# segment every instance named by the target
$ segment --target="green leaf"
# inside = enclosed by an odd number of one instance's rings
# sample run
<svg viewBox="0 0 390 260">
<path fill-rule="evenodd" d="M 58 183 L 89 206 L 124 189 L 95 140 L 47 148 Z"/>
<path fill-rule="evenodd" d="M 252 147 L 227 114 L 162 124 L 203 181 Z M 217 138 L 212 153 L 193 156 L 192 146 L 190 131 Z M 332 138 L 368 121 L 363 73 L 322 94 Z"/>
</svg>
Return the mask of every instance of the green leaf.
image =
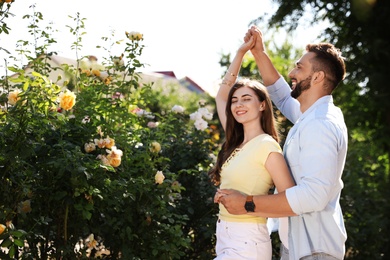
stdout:
<svg viewBox="0 0 390 260">
<path fill-rule="evenodd" d="M 13 230 L 9 232 L 11 236 L 12 235 L 14 237 L 20 238 L 25 235 L 28 234 L 23 230 Z"/>
<path fill-rule="evenodd" d="M 4 240 L 3 241 L 1 244 L 1 247 L 8 248 L 12 245 L 12 242 L 10 238 L 9 237 Z"/>
<path fill-rule="evenodd" d="M 9 253 L 8 253 L 11 259 L 14 258 L 16 250 L 16 247 L 15 246 L 11 246 L 10 250 L 9 248 Z"/>
<path fill-rule="evenodd" d="M 18 246 L 19 247 L 24 247 L 24 241 L 19 239 L 15 239 L 14 242 L 14 244 Z"/>
</svg>

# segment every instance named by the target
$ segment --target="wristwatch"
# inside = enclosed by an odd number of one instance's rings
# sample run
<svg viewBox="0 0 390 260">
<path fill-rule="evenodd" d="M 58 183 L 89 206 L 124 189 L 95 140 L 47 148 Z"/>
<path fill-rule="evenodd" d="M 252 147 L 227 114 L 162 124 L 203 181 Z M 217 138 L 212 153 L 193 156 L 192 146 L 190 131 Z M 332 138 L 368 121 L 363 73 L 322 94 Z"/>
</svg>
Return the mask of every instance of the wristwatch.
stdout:
<svg viewBox="0 0 390 260">
<path fill-rule="evenodd" d="M 247 196 L 245 206 L 245 210 L 248 212 L 254 212 L 255 210 L 255 205 L 253 201 L 253 196 Z"/>
</svg>

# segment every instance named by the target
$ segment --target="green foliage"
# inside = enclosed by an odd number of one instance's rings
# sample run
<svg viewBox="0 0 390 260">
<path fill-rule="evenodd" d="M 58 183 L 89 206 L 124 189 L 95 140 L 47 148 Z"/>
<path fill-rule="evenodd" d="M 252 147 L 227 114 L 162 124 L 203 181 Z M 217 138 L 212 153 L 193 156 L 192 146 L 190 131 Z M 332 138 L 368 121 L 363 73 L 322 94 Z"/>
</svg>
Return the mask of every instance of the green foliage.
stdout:
<svg viewBox="0 0 390 260">
<path fill-rule="evenodd" d="M 211 259 L 214 251 L 214 236 L 217 207 L 212 200 L 215 191 L 207 175 L 208 170 L 213 161 L 212 153 L 219 147 L 215 142 L 215 127 L 204 125 L 212 119 L 207 111 L 213 109 L 213 103 L 207 104 L 200 100 L 210 98 L 186 94 L 179 97 L 176 92 L 161 88 L 154 89 L 151 84 L 142 84 L 142 76 L 136 71 L 144 65 L 137 60 L 143 51 L 142 35 L 134 32 L 126 34 L 125 48 L 122 55 L 108 57 L 111 62 L 102 67 L 92 61 L 78 60 L 77 66 L 65 65 L 59 68 L 52 68 L 49 62 L 52 54 L 46 51 L 52 42 L 48 33 L 43 33 L 35 23 L 31 34 L 41 40 L 44 44 L 34 46 L 34 54 L 26 54 L 32 69 L 27 71 L 14 67 L 9 69 L 16 74 L 12 77 L 1 78 L 0 115 L 0 223 L 7 225 L 0 237 L 1 244 L 0 259 L 92 259 L 101 257 L 111 259 Z M 82 40 L 83 21 L 78 14 L 74 20 L 77 25 L 69 30 L 76 39 L 72 47 L 78 51 Z M 64 72 L 66 79 L 50 80 L 47 76 L 55 69 Z M 203 113 L 202 125 L 192 117 L 195 113 Z M 34 21 L 39 22 L 44 17 L 39 13 L 33 13 Z"/>
<path fill-rule="evenodd" d="M 5 21 L 5 19 L 9 17 L 13 13 L 10 13 L 11 3 L 11 1 L 5 1 L 1 0 L 0 3 L 0 34 L 3 33 L 9 34 L 9 31 L 10 29 Z M 1 46 L 0 49 L 1 50 L 2 50 Z"/>
</svg>

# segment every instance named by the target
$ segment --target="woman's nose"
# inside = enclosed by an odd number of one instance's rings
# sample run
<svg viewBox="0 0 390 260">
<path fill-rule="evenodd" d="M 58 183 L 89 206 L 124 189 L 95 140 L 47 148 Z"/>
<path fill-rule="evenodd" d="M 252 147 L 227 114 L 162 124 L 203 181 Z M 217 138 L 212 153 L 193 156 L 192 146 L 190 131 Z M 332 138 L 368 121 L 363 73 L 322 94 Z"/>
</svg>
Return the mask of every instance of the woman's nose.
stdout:
<svg viewBox="0 0 390 260">
<path fill-rule="evenodd" d="M 237 101 L 236 104 L 237 107 L 241 107 L 242 106 L 242 102 L 241 101 Z"/>
</svg>

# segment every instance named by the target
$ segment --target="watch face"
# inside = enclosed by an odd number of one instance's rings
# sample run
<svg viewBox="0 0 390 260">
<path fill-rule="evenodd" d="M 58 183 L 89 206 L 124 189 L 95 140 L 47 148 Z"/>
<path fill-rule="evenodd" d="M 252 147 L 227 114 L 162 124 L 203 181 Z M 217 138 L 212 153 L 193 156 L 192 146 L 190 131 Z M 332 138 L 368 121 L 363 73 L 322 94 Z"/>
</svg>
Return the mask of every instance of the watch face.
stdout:
<svg viewBox="0 0 390 260">
<path fill-rule="evenodd" d="M 255 206 L 254 202 L 252 201 L 247 201 L 245 204 L 245 208 L 247 211 L 248 212 L 254 212 Z"/>
</svg>

